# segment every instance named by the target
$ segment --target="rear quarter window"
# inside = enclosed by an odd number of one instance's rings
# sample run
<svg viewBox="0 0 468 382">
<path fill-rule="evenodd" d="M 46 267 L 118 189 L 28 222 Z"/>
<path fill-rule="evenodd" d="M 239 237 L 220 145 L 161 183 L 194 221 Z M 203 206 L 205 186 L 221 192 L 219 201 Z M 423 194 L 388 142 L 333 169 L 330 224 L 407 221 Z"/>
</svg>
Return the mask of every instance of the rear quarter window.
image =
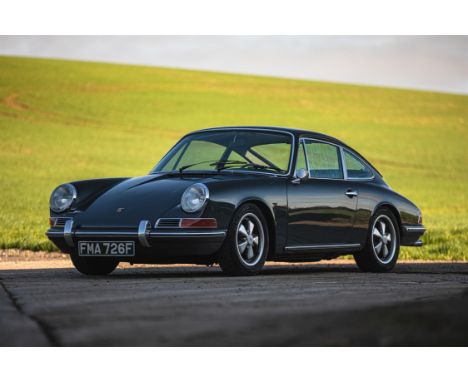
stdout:
<svg viewBox="0 0 468 382">
<path fill-rule="evenodd" d="M 354 155 L 349 152 L 345 150 L 344 155 L 345 163 L 347 171 L 347 178 L 370 178 L 374 175 L 371 169 L 364 162 Z"/>
</svg>

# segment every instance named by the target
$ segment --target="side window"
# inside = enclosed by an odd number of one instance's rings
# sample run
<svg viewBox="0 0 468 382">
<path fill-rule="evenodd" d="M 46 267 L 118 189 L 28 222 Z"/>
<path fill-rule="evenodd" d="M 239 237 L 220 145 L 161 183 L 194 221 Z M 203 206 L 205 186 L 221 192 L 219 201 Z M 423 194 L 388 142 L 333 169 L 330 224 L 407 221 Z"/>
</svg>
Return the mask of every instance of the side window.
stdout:
<svg viewBox="0 0 468 382">
<path fill-rule="evenodd" d="M 307 158 L 309 162 L 310 177 L 316 178 L 344 179 L 340 157 L 339 148 L 330 144 L 320 142 L 306 141 L 306 148 Z"/>
<path fill-rule="evenodd" d="M 347 171 L 347 178 L 372 178 L 373 174 L 372 170 L 362 161 L 354 155 L 349 152 L 345 150 L 344 155 L 345 163 Z"/>
<path fill-rule="evenodd" d="M 304 145 L 301 143 L 298 148 L 297 158 L 296 163 L 296 170 L 301 169 L 301 168 L 307 170 L 306 160 L 305 158 L 304 149 Z"/>
</svg>

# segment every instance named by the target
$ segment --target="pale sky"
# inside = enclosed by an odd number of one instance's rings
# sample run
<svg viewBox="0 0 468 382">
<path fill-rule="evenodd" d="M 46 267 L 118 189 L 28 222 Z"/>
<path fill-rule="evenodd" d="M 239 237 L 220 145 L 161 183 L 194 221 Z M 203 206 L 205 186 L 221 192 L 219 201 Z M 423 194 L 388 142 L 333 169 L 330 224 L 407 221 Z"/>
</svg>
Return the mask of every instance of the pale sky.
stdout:
<svg viewBox="0 0 468 382">
<path fill-rule="evenodd" d="M 282 77 L 428 90 L 468 94 L 468 36 L 182 36 L 0 36 L 0 55 L 13 55 L 136 64 L 275 76 Z"/>
</svg>

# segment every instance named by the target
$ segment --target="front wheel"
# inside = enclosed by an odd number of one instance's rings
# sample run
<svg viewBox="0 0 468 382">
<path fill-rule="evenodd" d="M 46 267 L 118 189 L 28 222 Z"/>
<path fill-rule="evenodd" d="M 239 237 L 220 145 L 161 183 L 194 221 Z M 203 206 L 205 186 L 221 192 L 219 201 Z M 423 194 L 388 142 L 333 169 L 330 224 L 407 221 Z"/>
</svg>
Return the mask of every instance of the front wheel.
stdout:
<svg viewBox="0 0 468 382">
<path fill-rule="evenodd" d="M 371 272 L 385 272 L 393 269 L 398 259 L 400 247 L 400 239 L 398 223 L 393 213 L 389 209 L 383 208 L 377 211 L 371 220 L 366 245 L 362 251 L 354 255 L 355 260 L 358 266 L 362 271 Z"/>
<path fill-rule="evenodd" d="M 76 269 L 81 273 L 87 275 L 98 276 L 102 276 L 110 274 L 116 268 L 120 261 L 113 259 L 98 257 L 94 258 L 90 257 L 81 257 L 76 253 L 71 253 L 71 260 Z"/>
<path fill-rule="evenodd" d="M 218 261 L 221 268 L 226 274 L 234 276 L 247 276 L 257 274 L 262 268 L 265 262 L 269 248 L 269 236 L 267 223 L 260 209 L 255 204 L 245 204 L 237 210 L 229 227 L 227 237 L 223 246 L 218 255 Z"/>
</svg>

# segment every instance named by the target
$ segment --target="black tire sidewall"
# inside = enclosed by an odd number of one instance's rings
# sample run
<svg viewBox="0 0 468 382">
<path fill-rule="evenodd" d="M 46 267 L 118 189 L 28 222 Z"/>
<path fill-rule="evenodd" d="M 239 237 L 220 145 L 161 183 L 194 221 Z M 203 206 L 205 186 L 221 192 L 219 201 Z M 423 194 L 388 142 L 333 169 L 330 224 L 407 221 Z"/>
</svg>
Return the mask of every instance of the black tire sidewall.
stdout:
<svg viewBox="0 0 468 382">
<path fill-rule="evenodd" d="M 104 276 L 110 274 L 118 265 L 120 260 L 99 257 L 93 258 L 83 257 L 79 256 L 76 252 L 72 252 L 70 255 L 72 263 L 79 272 L 86 275 L 100 276 Z"/>
</svg>

